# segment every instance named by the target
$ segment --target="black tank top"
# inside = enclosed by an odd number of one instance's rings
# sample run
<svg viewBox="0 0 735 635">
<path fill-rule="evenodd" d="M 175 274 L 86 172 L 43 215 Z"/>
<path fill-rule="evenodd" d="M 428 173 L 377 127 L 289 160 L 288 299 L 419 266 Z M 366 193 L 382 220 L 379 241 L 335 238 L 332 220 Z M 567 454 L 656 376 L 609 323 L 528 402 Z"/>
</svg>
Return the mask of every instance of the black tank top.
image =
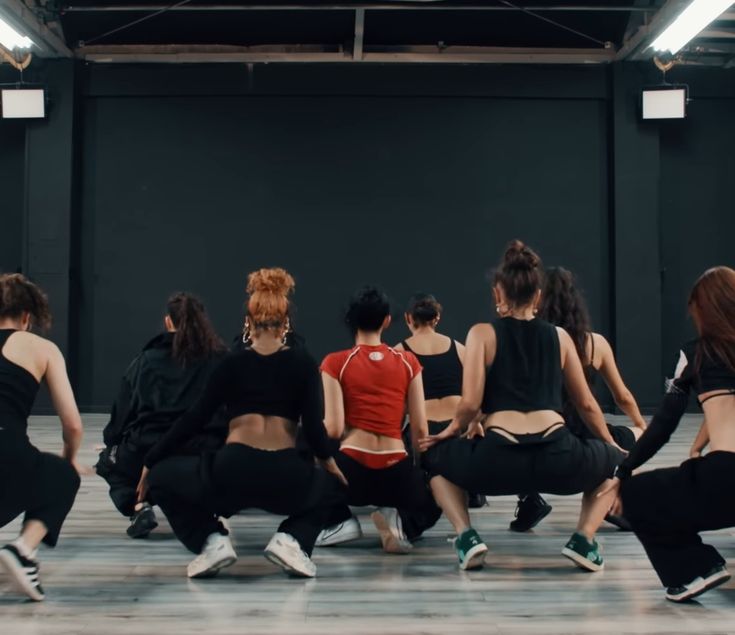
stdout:
<svg viewBox="0 0 735 635">
<path fill-rule="evenodd" d="M 487 369 L 484 393 L 481 411 L 486 414 L 508 410 L 527 412 L 542 410 L 562 411 L 562 375 L 559 337 L 555 326 L 538 318 L 529 321 L 510 318 L 502 318 L 493 322 L 497 342 L 495 358 L 491 366 Z"/>
<path fill-rule="evenodd" d="M 2 354 L 2 350 L 7 340 L 16 331 L 9 329 L 0 329 L 0 430 L 10 430 L 25 433 L 27 429 L 27 420 L 29 416 L 37 393 L 39 388 L 39 384 L 33 375 L 27 370 L 5 358 Z"/>
<path fill-rule="evenodd" d="M 415 355 L 424 369 L 422 373 L 425 399 L 438 399 L 449 396 L 462 395 L 462 378 L 463 368 L 458 353 L 455 340 L 451 340 L 450 348 L 445 353 L 425 355 L 418 354 L 410 347 L 406 341 L 402 342 L 403 347 Z"/>
</svg>

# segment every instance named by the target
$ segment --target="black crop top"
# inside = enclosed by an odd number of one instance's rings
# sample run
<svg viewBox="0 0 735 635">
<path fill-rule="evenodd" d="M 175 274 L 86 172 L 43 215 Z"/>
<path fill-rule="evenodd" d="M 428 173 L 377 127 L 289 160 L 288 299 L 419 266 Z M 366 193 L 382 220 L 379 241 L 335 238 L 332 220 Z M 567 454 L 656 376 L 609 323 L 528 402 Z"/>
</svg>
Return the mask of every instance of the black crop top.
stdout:
<svg viewBox="0 0 735 635">
<path fill-rule="evenodd" d="M 538 318 L 527 321 L 508 317 L 495 320 L 492 324 L 496 334 L 496 353 L 492 365 L 487 368 L 482 407 L 483 414 L 509 410 L 524 412 L 543 410 L 562 411 L 562 375 L 559 336 L 555 326 Z"/>
<path fill-rule="evenodd" d="M 316 362 L 303 347 L 283 349 L 271 355 L 261 355 L 249 348 L 226 356 L 210 376 L 200 398 L 170 429 L 146 455 L 144 464 L 149 467 L 171 453 L 206 424 L 220 406 L 225 405 L 230 420 L 244 414 L 257 414 L 279 416 L 294 421 L 301 420 L 304 435 L 316 457 L 324 459 L 332 454 L 333 445 L 329 443 L 323 421 L 320 374 Z"/>
<path fill-rule="evenodd" d="M 462 385 L 463 367 L 460 359 L 455 341 L 451 340 L 450 348 L 445 353 L 422 355 L 413 350 L 406 341 L 402 342 L 404 349 L 414 354 L 423 368 L 422 374 L 425 400 L 438 399 L 449 396 L 457 396 L 462 394 Z"/>
<path fill-rule="evenodd" d="M 687 407 L 691 392 L 697 395 L 709 392 L 720 391 L 722 395 L 735 394 L 735 373 L 720 361 L 702 353 L 700 369 L 696 370 L 697 349 L 700 345 L 700 339 L 686 343 L 679 353 L 673 380 L 667 380 L 667 391 L 650 424 L 626 458 L 618 468 L 617 475 L 621 478 L 629 477 L 632 471 L 650 459 L 669 439 L 677 427 Z"/>
<path fill-rule="evenodd" d="M 1 329 L 0 334 L 0 428 L 25 434 L 27 430 L 27 420 L 29 416 L 39 388 L 39 383 L 29 371 L 5 358 L 1 352 L 8 339 L 16 331 L 11 329 Z"/>
</svg>

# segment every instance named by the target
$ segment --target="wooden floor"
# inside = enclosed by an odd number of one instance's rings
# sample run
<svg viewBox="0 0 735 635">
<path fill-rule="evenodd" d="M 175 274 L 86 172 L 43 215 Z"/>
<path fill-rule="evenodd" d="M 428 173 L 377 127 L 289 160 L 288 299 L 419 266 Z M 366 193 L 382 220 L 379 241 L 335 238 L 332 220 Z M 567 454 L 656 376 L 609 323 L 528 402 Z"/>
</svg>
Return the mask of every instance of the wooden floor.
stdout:
<svg viewBox="0 0 735 635">
<path fill-rule="evenodd" d="M 42 574 L 48 597 L 42 604 L 26 603 L 0 578 L 0 631 L 1 635 L 50 634 L 244 634 L 420 634 L 615 633 L 735 633 L 735 581 L 702 597 L 701 603 L 674 605 L 665 601 L 658 581 L 635 537 L 606 526 L 599 534 L 607 564 L 604 572 L 589 575 L 576 569 L 558 553 L 575 526 L 580 497 L 548 497 L 555 510 L 532 534 L 518 535 L 506 531 L 516 503 L 510 497 L 492 499 L 489 507 L 473 514 L 475 526 L 491 548 L 486 568 L 478 572 L 459 572 L 448 538 L 450 527 L 443 518 L 409 556 L 388 556 L 379 551 L 376 533 L 366 513 L 360 514 L 367 537 L 347 547 L 316 550 L 314 559 L 319 568 L 318 579 L 308 581 L 289 579 L 260 555 L 279 519 L 262 513 L 250 513 L 231 519 L 239 562 L 214 580 L 194 582 L 185 578 L 185 567 L 192 556 L 174 539 L 164 521 L 148 541 L 131 541 L 124 533 L 127 522 L 114 509 L 101 478 L 85 478 L 57 550 L 41 550 Z M 651 465 L 674 465 L 684 457 L 697 428 L 693 417 Z M 45 450 L 58 450 L 60 443 L 58 424 L 54 418 L 38 417 L 31 421 L 31 439 Z M 86 434 L 82 459 L 91 466 L 105 417 L 85 416 Z M 733 531 L 727 530 L 706 536 L 727 558 L 734 549 Z M 13 538 L 20 524 L 16 521 L 0 530 L 0 543 Z"/>
</svg>

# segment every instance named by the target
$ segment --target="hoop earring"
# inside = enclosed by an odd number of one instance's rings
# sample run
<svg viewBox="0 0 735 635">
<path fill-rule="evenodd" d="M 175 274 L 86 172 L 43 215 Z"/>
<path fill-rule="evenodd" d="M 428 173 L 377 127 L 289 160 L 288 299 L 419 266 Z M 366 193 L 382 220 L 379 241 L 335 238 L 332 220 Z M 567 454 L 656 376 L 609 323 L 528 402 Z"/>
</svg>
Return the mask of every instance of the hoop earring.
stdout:
<svg viewBox="0 0 735 635">
<path fill-rule="evenodd" d="M 288 336 L 291 331 L 290 319 L 287 319 L 285 324 L 285 328 L 283 334 L 281 338 L 281 342 L 284 347 L 287 343 Z"/>
<path fill-rule="evenodd" d="M 244 325 L 243 333 L 242 338 L 242 343 L 246 346 L 248 346 L 252 343 L 250 330 L 250 326 L 247 320 Z"/>
</svg>

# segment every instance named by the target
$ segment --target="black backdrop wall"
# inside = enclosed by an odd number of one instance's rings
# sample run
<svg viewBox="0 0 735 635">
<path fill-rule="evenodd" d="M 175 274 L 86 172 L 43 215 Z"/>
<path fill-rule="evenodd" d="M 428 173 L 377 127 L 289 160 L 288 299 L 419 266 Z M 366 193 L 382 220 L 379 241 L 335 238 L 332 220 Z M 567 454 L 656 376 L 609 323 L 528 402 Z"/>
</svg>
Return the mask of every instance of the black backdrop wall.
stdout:
<svg viewBox="0 0 735 635">
<path fill-rule="evenodd" d="M 51 119 L 30 124 L 24 144 L 16 124 L 6 145 L 4 121 L 0 162 L 24 166 L 25 191 L 11 173 L 3 174 L 2 206 L 20 210 L 2 242 L 4 270 L 18 260 L 49 289 L 62 320 L 54 336 L 68 352 L 80 403 L 87 409 L 108 409 L 124 366 L 160 324 L 166 295 L 182 288 L 202 295 L 220 331 L 229 338 L 241 327 L 246 272 L 261 266 L 284 265 L 297 277 L 297 325 L 316 357 L 349 343 L 339 315 L 351 290 L 367 281 L 383 285 L 400 307 L 415 290 L 432 290 L 445 305 L 444 330 L 461 339 L 472 323 L 492 313 L 487 273 L 510 238 L 521 237 L 539 250 L 548 264 L 562 264 L 578 272 L 597 327 L 615 342 L 623 371 L 644 406 L 656 404 L 668 362 L 687 329 L 685 309 L 687 287 L 707 265 L 732 261 L 723 229 L 734 224 L 725 187 L 733 171 L 732 72 L 686 71 L 695 99 L 689 120 L 664 125 L 638 122 L 636 95 L 649 78 L 645 67 L 630 66 L 584 68 L 490 67 L 293 67 L 109 66 L 78 67 L 58 61 L 36 71 L 53 82 Z M 53 205 L 38 203 L 31 185 L 51 188 Z M 391 343 L 405 336 L 399 322 L 386 336 Z"/>
</svg>

